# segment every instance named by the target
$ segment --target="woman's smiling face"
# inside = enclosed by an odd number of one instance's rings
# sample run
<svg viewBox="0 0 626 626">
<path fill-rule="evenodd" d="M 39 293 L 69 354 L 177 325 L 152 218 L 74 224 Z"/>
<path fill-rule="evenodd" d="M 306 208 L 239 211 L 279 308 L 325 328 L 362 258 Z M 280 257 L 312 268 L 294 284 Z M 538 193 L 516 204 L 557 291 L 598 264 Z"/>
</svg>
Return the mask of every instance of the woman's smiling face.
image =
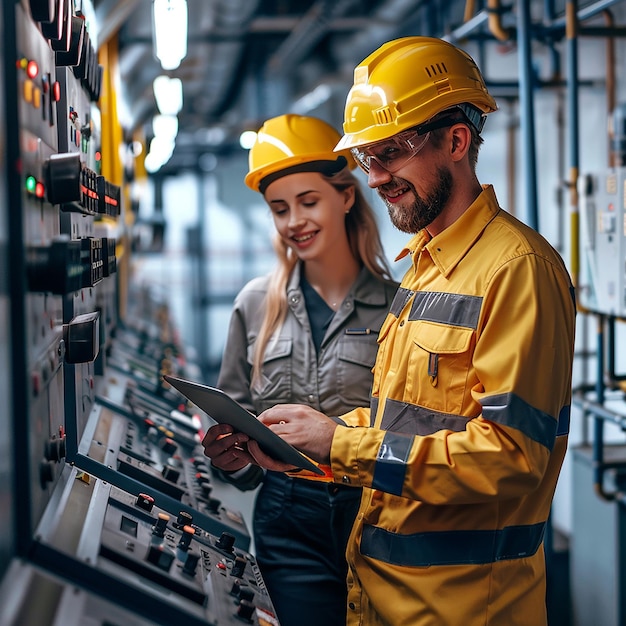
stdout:
<svg viewBox="0 0 626 626">
<path fill-rule="evenodd" d="M 345 215 L 354 204 L 354 187 L 339 192 L 318 172 L 302 172 L 287 175 L 272 182 L 265 191 L 264 197 L 271 210 L 276 229 L 282 239 L 302 261 L 318 259 L 337 250 L 337 246 L 347 246 L 347 235 L 345 225 Z"/>
</svg>

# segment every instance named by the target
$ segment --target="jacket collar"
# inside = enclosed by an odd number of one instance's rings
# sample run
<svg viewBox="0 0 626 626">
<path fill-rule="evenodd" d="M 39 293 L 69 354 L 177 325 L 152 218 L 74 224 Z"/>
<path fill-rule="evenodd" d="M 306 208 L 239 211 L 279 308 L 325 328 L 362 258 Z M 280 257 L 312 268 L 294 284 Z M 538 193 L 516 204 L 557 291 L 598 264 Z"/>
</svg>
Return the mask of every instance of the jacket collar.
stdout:
<svg viewBox="0 0 626 626">
<path fill-rule="evenodd" d="M 385 304 L 387 300 L 385 291 L 380 288 L 380 280 L 373 275 L 364 265 L 360 271 L 347 296 L 355 301 L 374 306 Z M 303 296 L 300 287 L 300 280 L 302 269 L 302 262 L 298 261 L 288 280 L 287 287 L 287 297 L 289 302 L 292 298 L 299 298 Z"/>
<path fill-rule="evenodd" d="M 469 250 L 501 209 L 500 208 L 492 185 L 483 185 L 483 191 L 459 218 L 447 228 L 432 239 L 424 228 L 412 238 L 395 260 L 403 259 L 408 254 L 412 254 L 414 266 L 422 249 L 426 249 L 442 275 L 448 276 Z"/>
</svg>

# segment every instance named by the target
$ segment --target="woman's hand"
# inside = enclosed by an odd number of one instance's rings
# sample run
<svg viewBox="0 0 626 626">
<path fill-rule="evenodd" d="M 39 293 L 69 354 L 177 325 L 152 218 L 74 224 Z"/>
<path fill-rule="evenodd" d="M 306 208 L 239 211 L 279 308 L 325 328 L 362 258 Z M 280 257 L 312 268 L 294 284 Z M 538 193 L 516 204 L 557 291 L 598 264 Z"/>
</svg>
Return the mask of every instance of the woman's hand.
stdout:
<svg viewBox="0 0 626 626">
<path fill-rule="evenodd" d="M 233 427 L 227 424 L 216 424 L 209 428 L 202 442 L 205 455 L 210 458 L 214 466 L 226 472 L 234 472 L 247 466 L 248 464 L 257 462 L 247 450 L 249 439 L 247 434 L 233 430 Z"/>
</svg>

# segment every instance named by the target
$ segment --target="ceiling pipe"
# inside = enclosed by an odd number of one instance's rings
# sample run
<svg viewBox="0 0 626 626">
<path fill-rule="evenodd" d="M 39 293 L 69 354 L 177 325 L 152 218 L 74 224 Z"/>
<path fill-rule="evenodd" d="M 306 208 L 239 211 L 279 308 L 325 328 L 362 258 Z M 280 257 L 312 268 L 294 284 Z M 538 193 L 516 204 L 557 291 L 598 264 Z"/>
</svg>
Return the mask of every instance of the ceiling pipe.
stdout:
<svg viewBox="0 0 626 626">
<path fill-rule="evenodd" d="M 101 0 L 95 8 L 96 21 L 98 25 L 98 43 L 100 47 L 112 37 L 117 34 L 122 26 L 129 18 L 138 6 L 142 4 L 143 0 L 128 0 L 124 1 L 116 0 Z"/>
<path fill-rule="evenodd" d="M 277 75 L 291 72 L 314 48 L 330 30 L 331 23 L 334 19 L 344 17 L 360 0 L 319 0 L 307 12 L 269 60 L 266 69 L 269 75 Z"/>
<path fill-rule="evenodd" d="M 228 95 L 234 82 L 240 79 L 238 69 L 244 49 L 243 37 L 239 38 L 235 37 L 230 41 L 201 43 L 199 49 L 200 55 L 195 57 L 196 63 L 206 67 L 208 71 L 196 73 L 198 79 L 196 85 L 202 91 L 201 116 L 209 117 L 220 109 L 224 100 Z M 214 0 L 209 3 L 203 2 L 199 5 L 210 7 L 213 25 L 212 32 L 220 33 L 224 35 L 231 33 L 244 34 L 261 0 Z"/>
<path fill-rule="evenodd" d="M 511 37 L 511 31 L 503 26 L 502 19 L 502 10 L 500 0 L 487 0 L 488 24 L 488 28 L 495 38 L 501 41 L 508 41 Z M 530 15 L 529 8 L 526 2 L 521 2 L 522 5 L 519 9 L 519 13 L 527 11 L 530 19 Z"/>
<path fill-rule="evenodd" d="M 340 64 L 349 69 L 348 79 L 351 80 L 354 67 L 357 64 L 379 46 L 388 41 L 397 37 L 399 32 L 406 20 L 413 16 L 424 2 L 423 0 L 387 0 L 371 15 L 370 26 L 347 38 L 335 47 L 335 52 Z"/>
</svg>

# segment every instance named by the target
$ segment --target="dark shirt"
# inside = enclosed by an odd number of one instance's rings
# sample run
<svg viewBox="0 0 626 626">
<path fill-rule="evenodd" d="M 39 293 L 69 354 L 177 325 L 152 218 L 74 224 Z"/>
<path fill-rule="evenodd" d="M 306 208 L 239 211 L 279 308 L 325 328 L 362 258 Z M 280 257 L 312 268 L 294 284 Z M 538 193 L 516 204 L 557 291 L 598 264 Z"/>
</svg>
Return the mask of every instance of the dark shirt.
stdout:
<svg viewBox="0 0 626 626">
<path fill-rule="evenodd" d="M 304 277 L 304 271 L 301 275 L 300 284 L 304 297 L 312 335 L 313 342 L 318 354 L 323 339 L 335 313 Z"/>
</svg>

